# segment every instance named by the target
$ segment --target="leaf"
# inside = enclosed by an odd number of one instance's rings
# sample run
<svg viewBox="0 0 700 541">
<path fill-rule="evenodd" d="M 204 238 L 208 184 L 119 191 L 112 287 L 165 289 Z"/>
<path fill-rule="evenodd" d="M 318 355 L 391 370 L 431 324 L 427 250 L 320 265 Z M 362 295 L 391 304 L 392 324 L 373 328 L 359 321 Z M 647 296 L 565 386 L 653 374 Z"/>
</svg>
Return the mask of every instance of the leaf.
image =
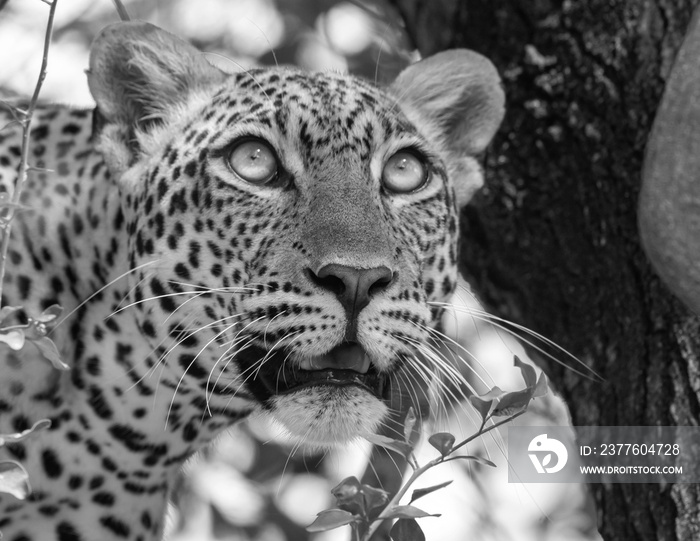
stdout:
<svg viewBox="0 0 700 541">
<path fill-rule="evenodd" d="M 20 204 L 13 203 L 10 196 L 7 192 L 0 193 L 0 228 L 5 228 L 13 216 L 13 211 L 21 211 L 30 210 L 30 208 Z"/>
<path fill-rule="evenodd" d="M 524 381 L 527 387 L 535 387 L 537 380 L 537 372 L 533 366 L 520 360 L 517 354 L 514 358 L 514 365 L 520 369 Z"/>
<path fill-rule="evenodd" d="M 411 406 L 408 410 L 404 423 L 404 438 L 406 443 L 410 445 L 410 441 L 413 430 L 417 420 L 413 407 Z"/>
<path fill-rule="evenodd" d="M 17 351 L 21 350 L 24 346 L 25 342 L 25 336 L 23 330 L 13 330 L 8 332 L 0 332 L 0 341 L 8 345 L 12 350 Z"/>
<path fill-rule="evenodd" d="M 546 395 L 549 389 L 548 381 L 547 377 L 544 372 L 541 372 L 538 380 L 537 381 L 533 395 L 533 398 L 537 398 Z"/>
<path fill-rule="evenodd" d="M 28 474 L 22 465 L 13 461 L 2 461 L 0 464 L 0 493 L 6 493 L 11 495 L 20 500 L 24 500 L 31 492 L 31 488 L 28 479 Z"/>
<path fill-rule="evenodd" d="M 435 517 L 442 516 L 439 514 L 430 514 L 418 508 L 411 505 L 400 505 L 392 508 L 387 514 L 383 515 L 383 518 L 388 519 L 392 519 L 396 518 L 403 519 L 412 518 Z"/>
<path fill-rule="evenodd" d="M 41 315 L 34 319 L 38 322 L 43 323 L 50 323 L 56 320 L 62 313 L 64 309 L 59 305 L 55 304 L 50 306 L 43 311 Z"/>
<path fill-rule="evenodd" d="M 392 541 L 425 541 L 425 535 L 420 527 L 414 519 L 400 519 L 395 523 L 390 532 L 390 537 Z"/>
<path fill-rule="evenodd" d="M 532 397 L 535 387 L 531 387 L 523 390 L 506 393 L 502 396 L 497 405 L 491 412 L 491 416 L 510 416 L 526 409 Z"/>
<path fill-rule="evenodd" d="M 341 509 L 354 515 L 365 516 L 365 502 L 361 490 L 361 485 L 359 481 L 356 477 L 352 476 L 345 479 L 330 491 L 336 499 L 336 505 Z"/>
<path fill-rule="evenodd" d="M 450 453 L 454 444 L 455 440 L 455 436 L 450 433 L 444 432 L 431 435 L 428 441 L 431 445 L 439 451 L 443 457 Z"/>
<path fill-rule="evenodd" d="M 363 484 L 361 487 L 361 492 L 364 498 L 365 508 L 370 511 L 376 509 L 384 507 L 389 501 L 388 492 L 381 489 L 379 489 Z"/>
<path fill-rule="evenodd" d="M 483 421 L 486 421 L 497 404 L 503 392 L 498 386 L 494 387 L 484 395 L 476 396 L 470 396 L 469 399 L 471 403 L 481 416 Z"/>
<path fill-rule="evenodd" d="M 58 349 L 53 341 L 45 336 L 31 341 L 39 349 L 42 354 L 52 365 L 55 369 L 65 371 L 70 370 L 70 367 L 62 361 Z"/>
<path fill-rule="evenodd" d="M 48 429 L 51 425 L 51 421 L 48 419 L 43 419 L 34 423 L 33 426 L 19 433 L 11 434 L 0 434 L 0 448 L 7 443 L 17 443 L 29 437 L 33 433 L 39 430 Z"/>
<path fill-rule="evenodd" d="M 332 494 L 337 500 L 342 501 L 351 500 L 357 497 L 360 493 L 361 484 L 357 478 L 352 476 L 343 480 L 335 487 L 331 491 Z"/>
<path fill-rule="evenodd" d="M 525 410 L 532 399 L 545 395 L 548 391 L 547 377 L 542 372 L 538 378 L 536 369 L 529 364 L 522 361 L 514 355 L 514 364 L 520 370 L 526 385 L 525 389 L 509 392 L 505 392 L 496 386 L 487 393 L 480 396 L 471 396 L 470 401 L 481 416 L 484 422 L 492 416 L 511 416 Z"/>
<path fill-rule="evenodd" d="M 450 485 L 454 481 L 450 480 L 439 484 L 424 488 L 414 490 L 411 497 L 410 503 L 435 491 Z"/>
<path fill-rule="evenodd" d="M 465 460 L 474 461 L 483 465 L 491 467 L 497 467 L 495 463 L 483 457 L 471 455 L 457 455 L 451 457 L 444 462 L 455 460 Z"/>
<path fill-rule="evenodd" d="M 532 399 L 546 394 L 548 390 L 546 377 L 542 372 L 538 378 L 536 369 L 528 364 L 523 362 L 515 355 L 513 364 L 521 370 L 522 376 L 526 384 L 526 388 L 521 390 L 505 393 L 499 398 L 498 403 L 491 411 L 491 416 L 511 416 L 526 410 L 529 403 Z"/>
<path fill-rule="evenodd" d="M 306 527 L 307 532 L 321 532 L 337 528 L 354 522 L 358 519 L 356 516 L 346 511 L 339 509 L 331 509 L 329 510 L 325 510 L 319 513 L 313 523 Z"/>
<path fill-rule="evenodd" d="M 21 309 L 21 307 L 5 306 L 0 311 L 0 325 L 11 315 L 17 311 Z"/>
<path fill-rule="evenodd" d="M 395 451 L 406 457 L 411 453 L 413 449 L 412 446 L 404 442 L 376 434 L 366 435 L 364 439 L 375 445 Z"/>
</svg>

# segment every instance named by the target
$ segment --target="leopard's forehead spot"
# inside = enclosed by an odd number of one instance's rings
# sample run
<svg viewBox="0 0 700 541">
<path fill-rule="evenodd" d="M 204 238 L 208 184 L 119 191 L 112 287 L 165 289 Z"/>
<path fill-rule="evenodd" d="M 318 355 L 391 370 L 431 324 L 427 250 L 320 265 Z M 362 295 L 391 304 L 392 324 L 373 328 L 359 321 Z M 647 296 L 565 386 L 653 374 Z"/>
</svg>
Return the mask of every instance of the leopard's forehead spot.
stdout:
<svg viewBox="0 0 700 541">
<path fill-rule="evenodd" d="M 283 135 L 292 135 L 303 139 L 310 136 L 315 147 L 332 147 L 334 151 L 342 149 L 349 139 L 360 140 L 368 144 L 382 141 L 399 134 L 407 134 L 419 138 L 417 130 L 402 113 L 394 97 L 365 81 L 349 75 L 332 72 L 307 73 L 286 68 L 272 68 L 263 70 L 254 70 L 232 76 L 223 87 L 218 90 L 207 110 L 219 110 L 223 104 L 227 110 L 226 125 L 252 123 L 281 131 Z M 314 129 L 314 134 L 305 133 Z"/>
</svg>

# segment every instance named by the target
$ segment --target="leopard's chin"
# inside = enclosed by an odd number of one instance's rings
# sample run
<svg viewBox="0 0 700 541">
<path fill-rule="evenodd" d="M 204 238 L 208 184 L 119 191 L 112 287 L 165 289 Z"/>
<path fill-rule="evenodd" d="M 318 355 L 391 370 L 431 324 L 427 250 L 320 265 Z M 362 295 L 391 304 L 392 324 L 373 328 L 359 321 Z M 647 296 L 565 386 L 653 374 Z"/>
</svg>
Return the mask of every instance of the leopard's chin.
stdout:
<svg viewBox="0 0 700 541">
<path fill-rule="evenodd" d="M 345 442 L 374 433 L 388 412 L 389 386 L 389 377 L 379 373 L 370 360 L 365 350 L 357 342 L 339 344 L 324 354 L 293 360 L 283 351 L 269 353 L 259 348 L 249 348 L 236 357 L 244 372 L 255 374 L 247 378 L 246 385 L 258 400 L 287 431 L 289 435 L 307 444 L 326 447 Z"/>
<path fill-rule="evenodd" d="M 282 424 L 292 439 L 311 447 L 326 448 L 336 446 L 375 433 L 388 412 L 388 407 L 385 402 L 373 396 L 362 387 L 350 385 L 341 386 L 327 385 L 316 385 L 284 395 L 278 395 L 270 399 L 271 412 L 274 418 Z"/>
</svg>

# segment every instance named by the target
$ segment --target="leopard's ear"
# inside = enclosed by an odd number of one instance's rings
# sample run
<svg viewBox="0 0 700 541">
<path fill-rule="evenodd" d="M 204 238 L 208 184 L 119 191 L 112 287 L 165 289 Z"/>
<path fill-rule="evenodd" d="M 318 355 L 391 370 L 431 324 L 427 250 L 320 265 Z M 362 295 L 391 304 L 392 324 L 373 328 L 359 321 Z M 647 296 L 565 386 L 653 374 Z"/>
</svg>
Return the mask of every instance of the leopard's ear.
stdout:
<svg viewBox="0 0 700 541">
<path fill-rule="evenodd" d="M 107 27 L 96 37 L 91 49 L 88 74 L 89 88 L 96 103 L 99 128 L 101 138 L 107 135 L 109 149 L 102 148 L 103 154 L 126 153 L 122 156 L 111 156 L 121 163 L 125 159 L 132 161 L 139 150 L 139 137 L 165 121 L 167 117 L 188 101 L 196 91 L 224 81 L 225 74 L 210 64 L 198 50 L 179 38 L 153 25 L 143 22 L 121 22 Z"/>
<path fill-rule="evenodd" d="M 410 120 L 430 136 L 441 140 L 448 153 L 448 160 L 460 203 L 464 204 L 475 190 L 481 185 L 481 175 L 473 156 L 483 152 L 495 134 L 503 118 L 505 97 L 498 72 L 490 61 L 478 53 L 463 48 L 438 53 L 404 69 L 389 88 Z"/>
</svg>

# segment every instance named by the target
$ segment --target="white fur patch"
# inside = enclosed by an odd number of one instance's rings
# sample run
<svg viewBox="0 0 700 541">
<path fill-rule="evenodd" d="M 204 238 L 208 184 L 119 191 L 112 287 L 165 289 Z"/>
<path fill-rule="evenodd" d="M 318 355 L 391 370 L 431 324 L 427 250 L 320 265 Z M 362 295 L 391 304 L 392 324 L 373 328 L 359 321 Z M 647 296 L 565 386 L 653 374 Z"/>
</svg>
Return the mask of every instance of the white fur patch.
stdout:
<svg viewBox="0 0 700 541">
<path fill-rule="evenodd" d="M 272 399 L 273 407 L 273 417 L 283 425 L 292 439 L 308 446 L 326 448 L 338 445 L 376 432 L 379 425 L 389 412 L 385 404 L 365 391 L 354 386 L 342 387 L 324 386 L 306 389 L 287 395 L 277 396 Z"/>
</svg>

